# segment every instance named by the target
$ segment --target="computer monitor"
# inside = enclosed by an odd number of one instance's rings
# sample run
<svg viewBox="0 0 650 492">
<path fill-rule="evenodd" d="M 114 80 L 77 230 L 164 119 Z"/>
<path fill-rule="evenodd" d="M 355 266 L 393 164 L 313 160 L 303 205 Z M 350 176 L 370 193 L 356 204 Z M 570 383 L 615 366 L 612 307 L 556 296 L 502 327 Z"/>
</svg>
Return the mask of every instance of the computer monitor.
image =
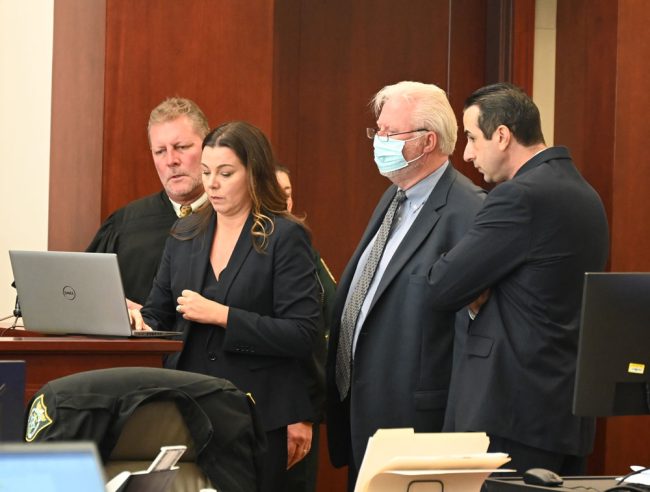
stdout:
<svg viewBox="0 0 650 492">
<path fill-rule="evenodd" d="M 49 443 L 11 444 L 0 444 L 0 491 L 73 492 L 105 492 L 103 468 L 94 443 L 90 442 L 47 442 Z"/>
<path fill-rule="evenodd" d="M 8 361 L 0 360 L 0 442 L 15 441 L 22 441 L 24 437 L 24 415 L 25 411 L 24 407 L 25 389 L 25 361 L 20 361 L 12 360 Z"/>
<path fill-rule="evenodd" d="M 586 273 L 583 293 L 582 312 L 573 408 L 574 414 L 578 416 L 608 416 L 650 414 L 650 273 Z"/>
</svg>

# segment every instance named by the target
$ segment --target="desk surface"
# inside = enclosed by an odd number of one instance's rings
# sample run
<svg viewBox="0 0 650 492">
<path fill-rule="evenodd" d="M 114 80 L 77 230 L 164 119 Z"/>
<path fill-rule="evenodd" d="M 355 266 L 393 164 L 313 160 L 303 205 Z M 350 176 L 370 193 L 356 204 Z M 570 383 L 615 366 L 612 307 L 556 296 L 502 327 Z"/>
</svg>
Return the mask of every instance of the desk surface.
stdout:
<svg viewBox="0 0 650 492">
<path fill-rule="evenodd" d="M 530 485 L 524 483 L 521 477 L 503 478 L 488 478 L 485 483 L 488 492 L 523 492 L 544 491 L 567 492 L 591 492 L 604 491 L 615 486 L 617 483 L 615 477 L 607 476 L 586 477 L 563 477 L 564 482 L 562 486 L 556 487 L 549 487 Z"/>
<path fill-rule="evenodd" d="M 103 352 L 107 351 L 116 352 L 128 352 L 169 353 L 181 350 L 183 345 L 181 340 L 169 340 L 151 337 L 137 338 L 99 338 L 84 336 L 13 336 L 9 337 L 0 337 L 0 352 L 4 355 L 12 353 L 53 352 Z"/>
<path fill-rule="evenodd" d="M 17 336 L 21 330 L 12 330 L 10 337 L 0 337 L 0 360 L 26 360 L 26 372 L 25 403 L 45 384 L 53 379 L 84 371 L 114 367 L 163 367 L 163 356 L 182 350 L 183 341 L 152 338 L 103 338 L 83 336 L 40 336 L 23 332 L 26 336 Z"/>
</svg>

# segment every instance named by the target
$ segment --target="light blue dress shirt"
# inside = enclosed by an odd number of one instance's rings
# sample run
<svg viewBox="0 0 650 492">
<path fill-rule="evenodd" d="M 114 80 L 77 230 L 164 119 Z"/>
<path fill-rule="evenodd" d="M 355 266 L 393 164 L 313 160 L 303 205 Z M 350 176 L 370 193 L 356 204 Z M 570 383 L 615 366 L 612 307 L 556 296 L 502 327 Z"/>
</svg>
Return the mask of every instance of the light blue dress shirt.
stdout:
<svg viewBox="0 0 650 492">
<path fill-rule="evenodd" d="M 395 252 L 411 227 L 448 165 L 448 161 L 438 169 L 405 191 L 406 199 L 400 206 L 396 214 L 391 232 L 361 308 L 356 324 L 353 341 L 352 353 L 353 357 L 356 349 L 357 340 L 380 281 Z M 352 293 L 355 288 L 376 238 L 376 234 L 360 257 L 346 299 L 346 306 Z"/>
</svg>

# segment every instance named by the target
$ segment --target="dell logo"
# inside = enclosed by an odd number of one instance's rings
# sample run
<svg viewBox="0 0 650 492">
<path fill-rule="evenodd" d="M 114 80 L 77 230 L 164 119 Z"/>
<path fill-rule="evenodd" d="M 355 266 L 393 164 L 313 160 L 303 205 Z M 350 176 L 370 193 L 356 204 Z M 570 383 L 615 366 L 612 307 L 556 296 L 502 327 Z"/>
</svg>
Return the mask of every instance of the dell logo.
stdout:
<svg viewBox="0 0 650 492">
<path fill-rule="evenodd" d="M 66 285 L 63 289 L 63 297 L 68 300 L 73 300 L 76 298 L 76 294 L 75 290 L 71 287 Z"/>
</svg>

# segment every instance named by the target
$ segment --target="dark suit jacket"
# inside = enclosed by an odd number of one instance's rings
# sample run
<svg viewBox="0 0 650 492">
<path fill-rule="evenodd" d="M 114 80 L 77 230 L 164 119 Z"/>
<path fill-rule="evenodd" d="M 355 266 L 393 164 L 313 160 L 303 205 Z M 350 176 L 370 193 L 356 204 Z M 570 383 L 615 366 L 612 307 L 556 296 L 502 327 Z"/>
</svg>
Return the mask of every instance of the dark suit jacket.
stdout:
<svg viewBox="0 0 650 492">
<path fill-rule="evenodd" d="M 332 464 L 342 466 L 350 462 L 349 449 L 352 444 L 354 462 L 360 466 L 368 439 L 380 428 L 412 427 L 419 431 L 439 431 L 442 425 L 447 398 L 451 368 L 454 312 L 436 310 L 429 300 L 431 294 L 426 282 L 426 275 L 431 261 L 452 247 L 465 234 L 482 203 L 483 192 L 449 164 L 415 221 L 395 253 L 382 278 L 362 328 L 355 351 L 351 396 L 341 403 L 335 381 L 335 366 L 341 316 L 350 284 L 360 256 L 379 228 L 389 204 L 397 190 L 393 185 L 384 193 L 354 254 L 344 272 L 337 290 L 328 357 L 327 430 Z"/>
<path fill-rule="evenodd" d="M 148 300 L 142 311 L 145 321 L 153 328 L 182 330 L 185 344 L 180 356 L 168 366 L 208 374 L 228 379 L 240 389 L 251 393 L 256 403 L 264 429 L 268 431 L 295 422 L 314 419 L 314 412 L 309 400 L 306 379 L 299 366 L 299 359 L 310 357 L 317 332 L 319 309 L 314 265 L 309 238 L 303 227 L 283 218 L 275 217 L 275 228 L 269 239 L 265 252 L 259 253 L 254 249 L 250 232 L 252 216 L 247 221 L 226 268 L 220 275 L 218 296 L 214 300 L 230 307 L 227 328 L 187 322 L 176 311 L 176 301 L 184 288 L 201 293 L 210 264 L 209 255 L 216 224 L 216 218 L 212 210 L 208 230 L 191 240 L 169 238 Z"/>
<path fill-rule="evenodd" d="M 87 248 L 86 252 L 116 253 L 126 297 L 142 305 L 148 297 L 154 277 L 158 269 L 169 230 L 178 218 L 169 199 L 164 190 L 134 201 L 117 210 L 106 219 Z"/>
<path fill-rule="evenodd" d="M 498 185 L 490 192 L 472 228 L 459 244 L 436 263 L 430 273 L 429 284 L 434 293 L 431 302 L 440 309 L 456 309 L 468 303 L 487 287 L 492 287 L 492 295 L 471 324 L 466 320 L 459 325 L 458 340 L 463 342 L 455 359 L 445 431 L 479 431 L 520 442 L 530 446 L 564 454 L 585 455 L 590 452 L 593 442 L 593 420 L 574 417 L 571 413 L 583 278 L 586 271 L 601 271 L 605 267 L 608 251 L 608 226 L 602 202 L 595 191 L 581 176 L 573 164 L 566 148 L 554 147 L 537 154 L 520 169 L 513 179 Z"/>
</svg>

